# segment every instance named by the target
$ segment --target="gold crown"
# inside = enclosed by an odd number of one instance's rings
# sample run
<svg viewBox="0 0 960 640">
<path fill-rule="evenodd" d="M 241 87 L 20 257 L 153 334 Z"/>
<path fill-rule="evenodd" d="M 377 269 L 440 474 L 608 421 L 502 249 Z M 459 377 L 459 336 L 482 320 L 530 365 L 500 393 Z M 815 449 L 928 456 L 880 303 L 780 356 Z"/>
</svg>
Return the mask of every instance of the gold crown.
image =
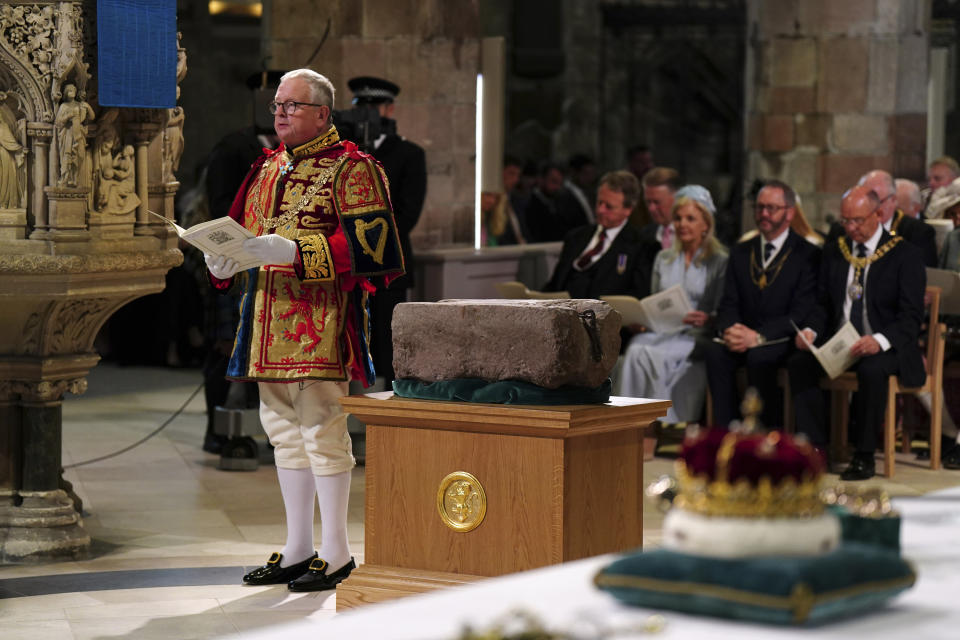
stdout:
<svg viewBox="0 0 960 640">
<path fill-rule="evenodd" d="M 823 466 L 822 460 L 811 446 L 779 432 L 764 434 L 746 434 L 713 430 L 688 437 L 676 466 L 679 491 L 673 506 L 698 514 L 727 517 L 811 517 L 823 514 L 824 504 L 820 496 L 820 482 Z"/>
</svg>

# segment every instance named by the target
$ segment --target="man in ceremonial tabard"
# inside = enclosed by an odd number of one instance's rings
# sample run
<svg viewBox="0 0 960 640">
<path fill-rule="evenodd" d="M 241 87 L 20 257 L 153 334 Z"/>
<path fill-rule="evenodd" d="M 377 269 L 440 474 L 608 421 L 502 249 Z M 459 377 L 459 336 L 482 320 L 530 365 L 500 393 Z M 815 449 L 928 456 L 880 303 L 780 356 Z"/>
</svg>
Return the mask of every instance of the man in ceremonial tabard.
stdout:
<svg viewBox="0 0 960 640">
<path fill-rule="evenodd" d="M 708 383 L 711 394 L 715 426 L 726 426 L 739 415 L 740 398 L 736 383 L 736 369 L 744 365 L 749 384 L 757 389 L 763 401 L 762 421 L 768 427 L 782 426 L 782 394 L 777 384 L 777 371 L 792 351 L 793 322 L 800 322 L 809 314 L 815 303 L 816 278 L 821 250 L 790 229 L 790 224 L 796 212 L 796 194 L 790 186 L 771 179 L 758 193 L 755 205 L 755 221 L 759 234 L 734 246 L 729 258 L 722 297 L 717 312 L 716 326 L 722 337 L 722 343 L 709 343 L 705 348 Z"/>
<path fill-rule="evenodd" d="M 845 236 L 825 246 L 818 288 L 818 304 L 801 326 L 808 342 L 821 345 L 849 320 L 861 336 L 850 348 L 850 353 L 860 359 L 854 364 L 859 388 L 852 401 L 850 435 L 856 451 L 851 463 L 841 475 L 842 480 L 864 480 L 875 474 L 874 455 L 886 405 L 889 375 L 897 374 L 904 385 L 910 387 L 921 386 L 926 378 L 918 341 L 923 314 L 923 301 L 926 275 L 920 250 L 901 236 L 889 234 L 881 224 L 880 197 L 865 185 L 858 185 L 845 194 L 841 208 L 841 223 L 847 232 Z M 788 363 L 790 382 L 795 404 L 797 430 L 807 435 L 815 447 L 825 447 L 829 439 L 824 397 L 819 385 L 823 370 L 798 335 L 795 344 L 801 350 Z"/>
<path fill-rule="evenodd" d="M 226 375 L 235 380 L 257 380 L 261 399 L 260 418 L 273 446 L 287 523 L 287 544 L 263 566 L 244 576 L 244 583 L 254 585 L 287 583 L 294 592 L 332 589 L 355 568 L 347 542 L 347 509 L 351 470 L 355 465 L 345 419 L 337 400 L 346 394 L 350 378 L 370 385 L 375 377 L 369 354 L 367 296 L 376 289 L 370 278 L 381 276 L 385 283 L 404 273 L 403 258 L 381 166 L 351 143 L 341 141 L 330 120 L 335 90 L 327 78 L 307 68 L 284 74 L 270 107 L 281 146 L 257 159 L 236 197 L 229 215 L 259 237 L 244 241 L 243 248 L 267 265 L 247 271 L 240 325 Z M 227 289 L 239 267 L 235 261 L 224 256 L 205 256 L 216 288 Z M 314 500 L 319 504 L 322 526 L 322 545 L 317 553 L 313 547 Z"/>
</svg>

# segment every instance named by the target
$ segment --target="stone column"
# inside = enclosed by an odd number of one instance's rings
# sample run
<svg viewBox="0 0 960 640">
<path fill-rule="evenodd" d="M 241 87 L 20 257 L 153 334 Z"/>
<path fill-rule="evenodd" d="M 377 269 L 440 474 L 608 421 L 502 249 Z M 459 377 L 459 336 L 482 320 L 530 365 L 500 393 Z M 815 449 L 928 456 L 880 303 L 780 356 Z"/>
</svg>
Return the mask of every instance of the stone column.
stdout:
<svg viewBox="0 0 960 640">
<path fill-rule="evenodd" d="M 144 233 L 151 234 L 153 232 L 143 229 L 149 226 L 149 216 L 148 211 L 149 201 L 147 172 L 148 168 L 147 147 L 150 141 L 138 139 L 135 146 L 136 152 L 136 186 L 137 194 L 140 200 L 137 210 L 137 220 L 135 233 L 140 234 Z"/>
<path fill-rule="evenodd" d="M 69 380 L 33 382 L 24 381 L 4 382 L 6 399 L 0 407 L 4 421 L 4 431 L 9 442 L 4 443 L 0 479 L 0 562 L 32 560 L 67 556 L 81 559 L 90 546 L 90 537 L 83 528 L 80 515 L 71 498 L 60 485 L 61 463 L 61 410 L 64 391 L 82 393 L 86 386 L 85 378 Z"/>
<path fill-rule="evenodd" d="M 80 557 L 89 547 L 90 541 L 81 524 L 78 506 L 68 493 L 70 487 L 61 480 L 61 407 L 65 393 L 84 393 L 87 373 L 100 359 L 93 347 L 96 334 L 110 315 L 134 298 L 163 289 L 165 272 L 183 259 L 178 250 L 156 250 L 132 252 L 93 251 L 82 255 L 13 255 L 0 252 L 0 354 L 0 563 L 44 560 L 63 556 Z"/>
<path fill-rule="evenodd" d="M 884 169 L 899 177 L 923 179 L 924 169 L 927 61 L 931 0 L 786 0 L 775 2 L 748 0 L 748 32 L 753 35 L 748 46 L 747 79 L 747 188 L 755 178 L 778 178 L 793 186 L 801 194 L 804 212 L 815 227 L 829 217 L 838 217 L 840 196 L 870 169 Z M 746 212 L 743 227 L 753 227 L 752 214 Z"/>
<path fill-rule="evenodd" d="M 161 131 L 159 122 L 139 122 L 132 125 L 129 129 L 134 133 L 136 193 L 141 202 L 136 211 L 135 235 L 157 235 L 157 228 L 164 224 L 160 221 L 154 222 L 153 216 L 148 215 L 149 203 L 149 144 Z"/>
<path fill-rule="evenodd" d="M 33 225 L 34 229 L 31 235 L 31 239 L 42 239 L 46 238 L 49 221 L 48 218 L 47 203 L 44 193 L 44 188 L 47 183 L 47 171 L 49 163 L 52 134 L 52 125 L 45 123 L 30 123 L 27 128 L 28 137 L 33 140 L 33 157 L 31 177 L 32 181 L 29 198 L 29 205 L 33 213 Z"/>
<path fill-rule="evenodd" d="M 148 188 L 149 196 L 149 209 L 171 220 L 175 220 L 175 197 L 180 185 L 177 181 L 157 184 L 150 184 Z M 155 234 L 162 239 L 165 248 L 177 248 L 179 239 L 173 228 L 168 225 L 155 227 Z M 153 217 L 149 216 L 151 224 L 160 222 Z"/>
</svg>

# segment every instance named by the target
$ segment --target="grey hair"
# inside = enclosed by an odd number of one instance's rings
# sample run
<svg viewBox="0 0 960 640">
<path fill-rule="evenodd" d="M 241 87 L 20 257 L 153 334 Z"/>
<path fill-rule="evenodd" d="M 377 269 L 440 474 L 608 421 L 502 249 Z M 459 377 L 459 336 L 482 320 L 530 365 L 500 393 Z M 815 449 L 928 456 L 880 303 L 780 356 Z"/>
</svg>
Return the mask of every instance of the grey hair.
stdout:
<svg viewBox="0 0 960 640">
<path fill-rule="evenodd" d="M 879 170 L 871 170 L 862 176 L 857 183 L 858 186 L 864 186 L 868 181 L 872 181 L 876 178 L 880 178 L 887 186 L 888 195 L 896 193 L 896 185 L 893 177 L 889 172 L 877 169 Z"/>
<path fill-rule="evenodd" d="M 914 181 L 900 178 L 895 180 L 895 185 L 898 190 L 901 185 L 907 185 L 909 188 L 909 197 L 910 203 L 915 205 L 922 203 L 922 198 L 919 187 Z"/>
<path fill-rule="evenodd" d="M 327 106 L 332 110 L 334 106 L 335 88 L 328 78 L 308 68 L 302 68 L 290 71 L 284 74 L 280 79 L 281 83 L 289 79 L 298 78 L 305 80 L 310 90 L 311 98 L 314 103 Z"/>
</svg>

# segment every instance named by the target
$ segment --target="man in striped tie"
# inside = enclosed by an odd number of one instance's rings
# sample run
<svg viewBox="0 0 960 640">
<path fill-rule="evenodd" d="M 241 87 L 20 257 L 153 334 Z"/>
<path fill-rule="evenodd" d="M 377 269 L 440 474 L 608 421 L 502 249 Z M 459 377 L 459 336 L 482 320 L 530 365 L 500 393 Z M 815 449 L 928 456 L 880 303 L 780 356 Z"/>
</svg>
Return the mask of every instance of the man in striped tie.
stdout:
<svg viewBox="0 0 960 640">
<path fill-rule="evenodd" d="M 583 225 L 571 231 L 565 236 L 562 250 L 552 278 L 544 287 L 544 291 L 567 291 L 572 298 L 597 298 L 602 295 L 631 295 L 641 298 L 648 294 L 652 256 L 647 256 L 647 249 L 640 241 L 640 233 L 627 222 L 633 207 L 640 199 L 640 183 L 630 172 L 621 170 L 608 173 L 602 177 L 598 189 L 595 208 L 597 224 Z"/>
</svg>

